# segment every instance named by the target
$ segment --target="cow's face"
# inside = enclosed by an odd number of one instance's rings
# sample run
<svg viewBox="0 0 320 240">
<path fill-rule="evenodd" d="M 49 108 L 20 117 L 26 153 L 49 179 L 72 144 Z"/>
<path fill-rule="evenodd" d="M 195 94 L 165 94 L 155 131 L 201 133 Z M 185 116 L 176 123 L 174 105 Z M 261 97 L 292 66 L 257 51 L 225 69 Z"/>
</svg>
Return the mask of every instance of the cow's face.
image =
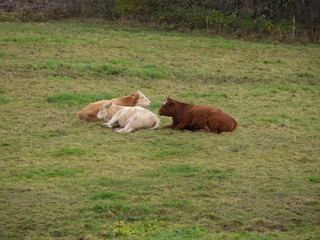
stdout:
<svg viewBox="0 0 320 240">
<path fill-rule="evenodd" d="M 115 104 L 112 102 L 105 102 L 101 107 L 99 113 L 97 114 L 97 118 L 102 119 L 109 119 L 113 116 L 110 116 L 108 109 L 113 105 Z"/>
<path fill-rule="evenodd" d="M 175 109 L 175 104 L 174 100 L 173 100 L 169 98 L 167 98 L 165 102 L 163 104 L 158 113 L 160 114 L 158 115 L 169 116 L 173 116 Z"/>
<path fill-rule="evenodd" d="M 144 94 L 139 91 L 136 93 L 140 96 L 138 96 L 138 100 L 137 105 L 139 106 L 146 107 L 150 106 L 151 102 L 150 101 Z"/>
</svg>

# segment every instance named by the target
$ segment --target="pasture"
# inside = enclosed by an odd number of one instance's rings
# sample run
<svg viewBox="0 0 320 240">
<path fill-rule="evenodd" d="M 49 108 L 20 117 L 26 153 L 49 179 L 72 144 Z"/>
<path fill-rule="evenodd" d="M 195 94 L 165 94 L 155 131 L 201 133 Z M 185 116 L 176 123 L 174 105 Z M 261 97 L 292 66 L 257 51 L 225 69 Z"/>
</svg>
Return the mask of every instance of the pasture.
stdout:
<svg viewBox="0 0 320 240">
<path fill-rule="evenodd" d="M 317 239 L 320 234 L 320 145 L 320 45 L 274 45 L 250 42 L 197 33 L 160 32 L 149 27 L 128 27 L 112 23 L 67 21 L 63 22 L 29 23 L 0 22 L 0 109 L 1 113 L 0 206 L 0 239 L 261 239 Z M 238 121 L 238 128 L 232 133 L 214 134 L 165 130 L 145 130 L 122 134 L 106 128 L 100 122 L 90 123 L 79 121 L 75 115 L 89 103 L 97 100 L 126 96 L 140 89 L 152 103 L 148 109 L 156 114 L 167 96 L 180 101 L 222 109 Z M 160 116 L 160 127 L 170 124 L 172 119 Z"/>
</svg>

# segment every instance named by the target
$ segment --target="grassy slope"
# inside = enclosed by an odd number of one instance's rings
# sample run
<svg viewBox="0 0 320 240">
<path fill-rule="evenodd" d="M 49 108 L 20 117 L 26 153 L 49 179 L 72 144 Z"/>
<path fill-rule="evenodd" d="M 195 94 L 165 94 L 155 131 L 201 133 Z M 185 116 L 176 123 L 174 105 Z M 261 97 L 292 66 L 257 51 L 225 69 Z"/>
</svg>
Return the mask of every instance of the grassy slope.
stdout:
<svg viewBox="0 0 320 240">
<path fill-rule="evenodd" d="M 113 25 L 67 22 L 47 23 L 0 23 L 0 108 L 2 115 L 0 125 L 1 132 L 0 239 L 36 238 L 109 238 L 116 236 L 123 238 L 133 236 L 143 239 L 213 239 L 293 239 L 316 238 L 319 234 L 319 179 L 320 51 L 319 45 L 295 46 L 252 43 L 218 37 L 159 32 L 144 28 L 129 28 Z M 153 103 L 150 109 L 156 113 L 166 96 L 187 102 L 220 108 L 236 118 L 240 126 L 235 132 L 219 135 L 167 130 L 143 131 L 127 134 L 117 134 L 98 123 L 87 123 L 76 120 L 76 113 L 90 102 L 100 98 L 119 97 L 140 89 Z M 169 124 L 171 120 L 161 116 L 161 126 Z"/>
</svg>

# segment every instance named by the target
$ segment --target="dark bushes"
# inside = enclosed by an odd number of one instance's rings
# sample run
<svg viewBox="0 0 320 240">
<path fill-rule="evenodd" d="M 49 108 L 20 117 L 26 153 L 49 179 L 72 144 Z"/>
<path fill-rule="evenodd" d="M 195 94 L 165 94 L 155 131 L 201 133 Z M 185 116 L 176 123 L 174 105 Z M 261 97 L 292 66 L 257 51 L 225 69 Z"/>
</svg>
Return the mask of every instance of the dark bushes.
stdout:
<svg viewBox="0 0 320 240">
<path fill-rule="evenodd" d="M 319 0 L 269 0 L 265 1 L 259 0 L 218 0 L 214 1 L 206 0 L 97 0 L 70 0 L 72 1 L 60 0 L 53 1 L 47 0 L 34 0 L 32 1 L 22 0 L 20 1 L 8 1 L 0 2 L 0 8 L 9 11 L 19 11 L 21 21 L 41 21 L 44 19 L 55 19 L 71 17 L 92 18 L 104 18 L 110 20 L 114 20 L 122 18 L 129 18 L 144 22 L 151 22 L 163 24 L 168 24 L 173 28 L 196 29 L 204 29 L 215 32 L 227 32 L 239 35 L 244 35 L 249 33 L 276 36 L 281 40 L 291 38 L 290 31 L 292 28 L 292 19 L 295 18 L 296 25 L 295 32 L 296 37 L 303 37 L 311 42 L 320 42 L 320 4 Z M 0 15 L 1 20 L 4 14 Z"/>
</svg>

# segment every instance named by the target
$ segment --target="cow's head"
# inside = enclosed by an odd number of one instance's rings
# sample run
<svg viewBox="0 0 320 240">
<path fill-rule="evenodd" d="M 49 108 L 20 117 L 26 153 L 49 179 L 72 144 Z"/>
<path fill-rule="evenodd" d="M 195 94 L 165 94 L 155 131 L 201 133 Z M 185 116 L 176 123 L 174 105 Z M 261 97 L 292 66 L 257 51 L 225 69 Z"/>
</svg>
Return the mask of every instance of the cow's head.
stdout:
<svg viewBox="0 0 320 240">
<path fill-rule="evenodd" d="M 172 99 L 168 97 L 161 107 L 158 113 L 160 114 L 158 115 L 169 116 L 173 116 L 173 115 L 175 111 L 175 101 Z"/>
<path fill-rule="evenodd" d="M 111 111 L 109 110 L 112 105 L 114 105 L 114 103 L 110 101 L 108 101 L 104 103 L 103 104 L 100 109 L 99 113 L 97 114 L 97 118 L 102 119 L 109 119 L 113 116 L 111 116 Z"/>
<path fill-rule="evenodd" d="M 146 107 L 150 106 L 151 102 L 150 101 L 142 92 L 138 91 L 137 93 L 133 93 L 130 95 L 135 94 L 137 95 L 137 101 L 136 105 L 139 106 Z"/>
</svg>

